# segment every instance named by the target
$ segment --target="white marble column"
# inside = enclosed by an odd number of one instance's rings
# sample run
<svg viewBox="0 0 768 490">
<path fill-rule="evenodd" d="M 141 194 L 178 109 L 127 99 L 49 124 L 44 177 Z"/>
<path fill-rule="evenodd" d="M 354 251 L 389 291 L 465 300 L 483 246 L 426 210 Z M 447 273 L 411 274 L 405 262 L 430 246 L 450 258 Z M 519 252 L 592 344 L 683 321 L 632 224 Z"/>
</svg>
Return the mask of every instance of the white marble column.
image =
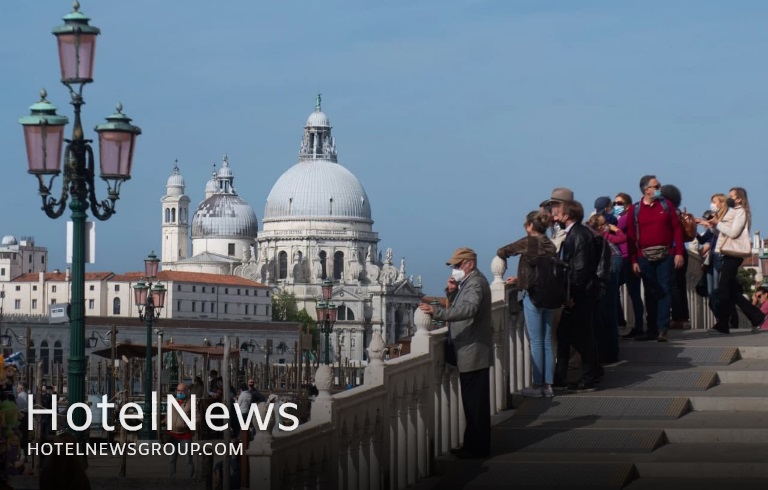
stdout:
<svg viewBox="0 0 768 490">
<path fill-rule="evenodd" d="M 397 482 L 400 489 L 405 488 L 407 484 L 408 466 L 408 417 L 409 413 L 408 410 L 407 395 L 398 398 L 398 414 L 397 418 L 398 432 L 397 456 L 398 460 Z"/>
<path fill-rule="evenodd" d="M 377 420 L 374 425 L 374 429 L 372 433 L 369 449 L 368 448 L 369 462 L 370 490 L 380 490 L 382 480 L 380 459 L 381 457 L 381 426 L 380 421 Z"/>
<path fill-rule="evenodd" d="M 416 403 L 416 420 L 417 424 L 416 428 L 417 436 L 417 457 L 418 466 L 417 479 L 421 479 L 429 476 L 428 459 L 429 450 L 428 437 L 429 430 L 427 413 L 429 408 L 429 404 L 427 398 L 429 395 L 429 390 L 424 388 L 420 393 Z"/>
<path fill-rule="evenodd" d="M 441 450 L 440 454 L 445 454 L 449 452 L 452 447 L 452 415 L 451 392 L 450 372 L 447 368 L 443 374 L 441 390 L 441 426 L 440 430 L 441 436 Z"/>
<path fill-rule="evenodd" d="M 450 386 L 449 390 L 450 398 L 450 432 L 451 436 L 450 443 L 450 448 L 456 448 L 460 446 L 461 442 L 459 438 L 459 409 L 461 402 L 459 397 L 458 376 L 458 371 L 455 369 L 451 369 L 450 376 Z"/>
<path fill-rule="evenodd" d="M 417 410 L 416 408 L 418 392 L 414 392 L 410 397 L 406 398 L 408 404 L 406 413 L 407 421 L 407 439 L 408 443 L 407 460 L 407 481 L 409 485 L 415 484 L 416 480 L 418 461 L 419 456 L 417 450 L 418 445 L 417 438 Z"/>
</svg>

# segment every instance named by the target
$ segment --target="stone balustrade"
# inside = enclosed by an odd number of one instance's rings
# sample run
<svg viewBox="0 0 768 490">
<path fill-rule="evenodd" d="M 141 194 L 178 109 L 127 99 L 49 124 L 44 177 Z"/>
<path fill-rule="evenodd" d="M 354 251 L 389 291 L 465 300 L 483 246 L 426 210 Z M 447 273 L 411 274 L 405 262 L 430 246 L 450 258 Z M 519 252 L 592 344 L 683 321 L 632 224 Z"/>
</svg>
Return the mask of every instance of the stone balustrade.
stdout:
<svg viewBox="0 0 768 490">
<path fill-rule="evenodd" d="M 334 395 L 330 394 L 330 369 L 321 365 L 314 379 L 320 392 L 312 405 L 310 421 L 291 432 L 267 431 L 259 433 L 248 450 L 250 465 L 250 488 L 281 489 L 287 488 L 378 489 L 401 489 L 430 475 L 434 458 L 461 446 L 465 424 L 457 369 L 444 363 L 444 347 L 448 327 L 431 330 L 431 318 L 417 309 L 413 321 L 416 327 L 410 354 L 384 361 L 384 343 L 379 330 L 374 330 L 369 348 L 369 360 L 363 385 Z M 530 360 L 522 315 L 516 301 L 507 301 L 517 293 L 505 285 L 501 278 L 507 265 L 502 259 L 493 258 L 492 274 L 494 364 L 490 369 L 491 409 L 494 414 L 507 408 L 510 394 L 526 385 L 530 376 Z"/>
</svg>

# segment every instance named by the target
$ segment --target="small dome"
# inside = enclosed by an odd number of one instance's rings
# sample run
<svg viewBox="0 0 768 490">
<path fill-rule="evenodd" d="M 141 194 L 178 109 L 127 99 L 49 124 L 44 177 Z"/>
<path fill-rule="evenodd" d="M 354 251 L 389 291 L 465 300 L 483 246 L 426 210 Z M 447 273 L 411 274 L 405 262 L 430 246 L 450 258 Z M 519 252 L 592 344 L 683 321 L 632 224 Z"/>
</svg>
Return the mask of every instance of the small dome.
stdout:
<svg viewBox="0 0 768 490">
<path fill-rule="evenodd" d="M 231 168 L 229 165 L 228 158 L 226 154 L 223 159 L 222 166 L 218 173 L 218 177 L 221 179 L 229 179 L 233 177 L 233 173 Z"/>
<path fill-rule="evenodd" d="M 11 235 L 7 235 L 2 238 L 2 245 L 18 245 L 18 241 L 15 237 Z"/>
<path fill-rule="evenodd" d="M 180 172 L 180 170 L 177 164 L 175 164 L 171 175 L 168 179 L 166 186 L 169 187 L 184 187 L 185 183 L 183 177 Z"/>
<path fill-rule="evenodd" d="M 306 127 L 330 127 L 330 123 L 329 119 L 326 114 L 318 109 L 311 113 L 306 122 Z"/>
<path fill-rule="evenodd" d="M 216 176 L 214 173 L 214 175 L 207 183 L 205 188 L 205 192 L 208 193 L 216 193 L 218 188 L 217 183 Z"/>
<path fill-rule="evenodd" d="M 192 224 L 192 238 L 257 238 L 258 230 L 257 218 L 251 206 L 235 194 L 218 193 L 213 195 L 202 202 L 195 213 Z"/>
</svg>

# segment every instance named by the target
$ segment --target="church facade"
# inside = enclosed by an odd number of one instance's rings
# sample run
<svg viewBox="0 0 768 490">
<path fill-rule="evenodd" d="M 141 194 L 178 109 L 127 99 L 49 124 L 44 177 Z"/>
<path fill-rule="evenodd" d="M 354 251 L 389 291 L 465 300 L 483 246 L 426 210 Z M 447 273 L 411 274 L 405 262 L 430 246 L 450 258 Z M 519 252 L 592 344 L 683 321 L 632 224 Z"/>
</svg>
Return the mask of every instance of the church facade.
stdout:
<svg viewBox="0 0 768 490">
<path fill-rule="evenodd" d="M 374 328 L 380 329 L 387 344 L 396 344 L 413 333 L 412 317 L 422 295 L 421 279 L 407 274 L 405 258 L 396 261 L 392 248 L 381 250 L 379 237 L 373 228 L 371 204 L 362 184 L 351 172 L 340 164 L 329 118 L 321 109 L 320 95 L 306 122 L 297 161 L 279 177 L 268 195 L 260 232 L 254 210 L 235 192 L 233 171 L 226 156 L 220 170 L 213 173 L 206 186 L 205 197 L 195 212 L 190 225 L 188 220 L 190 199 L 186 196 L 183 177 L 176 165 L 166 185 L 166 195 L 162 197 L 163 223 L 162 268 L 166 270 L 230 274 L 268 285 L 274 293 L 286 290 L 296 295 L 298 310 L 305 308 L 313 317 L 317 302 L 321 297 L 321 284 L 327 277 L 334 282 L 333 303 L 338 309 L 338 319 L 332 335 L 332 351 L 336 359 L 358 361 L 366 358 L 366 348 Z M 186 240 L 191 231 L 191 253 Z"/>
</svg>

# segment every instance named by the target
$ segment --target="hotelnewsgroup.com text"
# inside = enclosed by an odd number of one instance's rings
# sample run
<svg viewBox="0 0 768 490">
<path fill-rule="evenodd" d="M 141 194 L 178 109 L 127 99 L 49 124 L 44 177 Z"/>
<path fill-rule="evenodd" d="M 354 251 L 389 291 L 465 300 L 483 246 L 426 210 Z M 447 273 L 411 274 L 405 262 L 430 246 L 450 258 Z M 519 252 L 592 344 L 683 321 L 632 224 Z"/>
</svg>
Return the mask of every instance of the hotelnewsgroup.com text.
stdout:
<svg viewBox="0 0 768 490">
<path fill-rule="evenodd" d="M 175 454 L 181 456 L 191 455 L 196 456 L 200 455 L 205 456 L 242 456 L 243 445 L 234 443 L 190 442 L 186 444 L 178 444 L 154 442 L 127 442 L 125 443 L 86 443 L 79 446 L 74 443 L 29 443 L 27 447 L 28 455 L 33 456 L 67 455 L 72 456 L 133 456 L 137 455 L 148 456 L 171 456 Z"/>
</svg>

